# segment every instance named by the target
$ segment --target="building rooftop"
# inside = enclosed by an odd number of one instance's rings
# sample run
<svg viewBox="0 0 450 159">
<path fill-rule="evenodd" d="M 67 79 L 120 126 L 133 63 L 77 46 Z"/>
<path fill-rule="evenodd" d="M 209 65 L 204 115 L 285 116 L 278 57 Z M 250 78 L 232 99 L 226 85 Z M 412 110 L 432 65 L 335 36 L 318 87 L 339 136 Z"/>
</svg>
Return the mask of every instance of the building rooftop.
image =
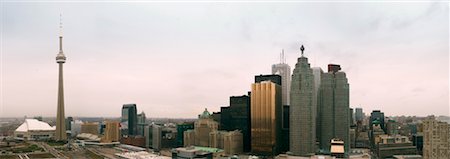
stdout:
<svg viewBox="0 0 450 159">
<path fill-rule="evenodd" d="M 144 151 L 139 151 L 141 152 L 132 152 L 120 153 L 114 154 L 117 156 L 128 159 L 171 159 L 171 157 L 163 156 L 161 156 L 149 153 Z"/>
<path fill-rule="evenodd" d="M 57 128 L 51 126 L 47 123 L 40 121 L 36 119 L 25 119 L 25 122 L 16 129 L 15 131 L 21 132 L 36 131 L 53 131 Z"/>
</svg>

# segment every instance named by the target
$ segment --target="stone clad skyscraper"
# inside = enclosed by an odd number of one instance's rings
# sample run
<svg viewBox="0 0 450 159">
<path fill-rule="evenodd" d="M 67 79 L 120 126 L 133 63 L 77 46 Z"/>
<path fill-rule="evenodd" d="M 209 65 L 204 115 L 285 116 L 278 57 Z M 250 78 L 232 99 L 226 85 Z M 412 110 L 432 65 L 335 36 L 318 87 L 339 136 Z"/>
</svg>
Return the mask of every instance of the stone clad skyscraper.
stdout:
<svg viewBox="0 0 450 159">
<path fill-rule="evenodd" d="M 62 32 L 62 25 L 60 22 L 60 26 L 61 32 L 59 36 L 59 53 L 57 54 L 56 61 L 58 63 L 59 67 L 59 71 L 58 90 L 57 109 L 56 128 L 55 136 L 55 140 L 60 141 L 62 141 L 67 140 L 65 124 L 65 120 L 64 99 L 63 78 L 63 65 L 66 61 L 66 57 L 63 52 L 62 47 L 62 37 L 63 39 Z"/>
<path fill-rule="evenodd" d="M 281 54 L 280 61 L 280 63 L 278 64 L 273 64 L 272 67 L 272 74 L 276 74 L 281 76 L 282 80 L 281 86 L 282 88 L 282 104 L 285 105 L 289 105 L 290 103 L 290 94 L 291 76 L 291 69 L 289 65 L 287 63 L 286 65 L 284 54 L 284 49 Z"/>
<path fill-rule="evenodd" d="M 344 141 L 345 154 L 349 153 L 349 145 L 350 141 L 349 132 L 350 125 L 349 120 L 349 84 L 345 72 L 339 71 L 341 69 L 339 65 L 329 64 L 328 67 L 328 72 L 321 75 L 321 80 L 319 96 L 319 116 L 320 134 L 319 138 L 320 150 L 326 152 L 330 152 L 331 142 L 332 138 L 338 138 Z"/>
<path fill-rule="evenodd" d="M 303 44 L 301 48 L 302 54 L 298 60 L 293 72 L 291 84 L 290 99 L 290 151 L 293 155 L 300 156 L 307 156 L 314 155 L 316 150 L 315 146 L 316 132 L 316 118 L 314 115 L 316 110 L 315 107 L 314 94 L 315 96 L 314 87 L 314 79 L 313 72 L 311 68 L 307 58 L 303 56 L 304 46 L 303 48 Z"/>
</svg>

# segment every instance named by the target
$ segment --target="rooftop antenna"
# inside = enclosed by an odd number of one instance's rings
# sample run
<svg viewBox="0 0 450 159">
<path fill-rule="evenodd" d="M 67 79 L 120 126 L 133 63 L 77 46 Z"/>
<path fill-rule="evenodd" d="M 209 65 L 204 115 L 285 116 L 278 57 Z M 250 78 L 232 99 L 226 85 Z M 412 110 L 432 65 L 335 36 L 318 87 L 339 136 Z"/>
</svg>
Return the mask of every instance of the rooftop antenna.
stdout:
<svg viewBox="0 0 450 159">
<path fill-rule="evenodd" d="M 63 52 L 62 49 L 62 43 L 63 33 L 62 29 L 63 31 L 62 17 L 62 13 L 60 13 L 60 24 L 59 29 L 60 29 L 59 33 L 60 47 L 60 51 L 58 52 L 62 53 Z"/>
<path fill-rule="evenodd" d="M 59 34 L 61 34 L 58 36 L 62 37 L 62 31 L 63 27 L 62 20 L 62 13 L 60 13 L 60 23 L 59 30 L 60 28 L 59 32 L 60 30 Z"/>
<path fill-rule="evenodd" d="M 284 49 L 282 49 L 282 61 L 283 65 L 285 62 L 285 58 Z"/>
<path fill-rule="evenodd" d="M 280 57 L 280 61 L 278 62 L 282 63 L 282 51 L 279 56 Z"/>
</svg>

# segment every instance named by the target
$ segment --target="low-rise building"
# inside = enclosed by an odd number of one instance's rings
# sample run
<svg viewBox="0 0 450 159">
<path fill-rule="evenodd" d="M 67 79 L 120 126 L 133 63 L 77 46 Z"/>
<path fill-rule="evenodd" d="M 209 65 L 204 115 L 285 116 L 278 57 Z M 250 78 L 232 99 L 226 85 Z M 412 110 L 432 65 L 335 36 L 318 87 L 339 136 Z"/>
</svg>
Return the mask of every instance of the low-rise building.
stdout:
<svg viewBox="0 0 450 159">
<path fill-rule="evenodd" d="M 172 159 L 209 159 L 213 159 L 213 154 L 212 152 L 204 151 L 192 146 L 184 148 L 178 148 L 172 149 Z"/>
<path fill-rule="evenodd" d="M 376 141 L 380 141 L 377 144 L 376 149 L 376 153 L 379 158 L 391 158 L 395 155 L 417 155 L 418 153 L 416 147 L 409 141 L 408 137 L 399 135 L 381 135 L 377 137 Z"/>
<path fill-rule="evenodd" d="M 55 127 L 50 126 L 48 123 L 43 122 L 36 119 L 25 119 L 25 122 L 18 127 L 14 132 L 14 138 L 20 140 L 44 140 L 49 139 L 53 137 L 55 133 Z"/>
<path fill-rule="evenodd" d="M 81 133 L 87 133 L 95 135 L 99 135 L 99 124 L 97 123 L 83 123 L 85 124 L 81 124 Z"/>
</svg>

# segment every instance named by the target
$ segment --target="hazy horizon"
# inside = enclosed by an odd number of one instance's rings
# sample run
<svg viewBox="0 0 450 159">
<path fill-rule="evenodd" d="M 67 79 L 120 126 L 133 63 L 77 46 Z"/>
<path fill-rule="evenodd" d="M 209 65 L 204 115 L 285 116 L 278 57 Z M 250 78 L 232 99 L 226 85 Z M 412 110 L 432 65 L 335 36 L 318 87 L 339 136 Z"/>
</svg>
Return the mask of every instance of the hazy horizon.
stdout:
<svg viewBox="0 0 450 159">
<path fill-rule="evenodd" d="M 280 2 L 216 3 L 212 2 L 196 3 L 132 3 L 104 2 L 8 2 L 0 2 L 1 31 L 0 80 L 0 117 L 31 117 L 35 116 L 52 117 L 56 115 L 58 68 L 55 58 L 58 51 L 59 16 L 62 12 L 63 26 L 63 49 L 67 59 L 64 68 L 65 116 L 106 117 L 120 117 L 122 104 L 136 103 L 139 114 L 142 110 L 148 118 L 196 118 L 206 107 L 211 112 L 218 112 L 222 106 L 229 106 L 229 96 L 247 95 L 255 75 L 271 73 L 271 65 L 278 63 L 281 50 L 285 49 L 286 59 L 292 71 L 300 54 L 299 47 L 305 45 L 305 55 L 313 67 L 320 67 L 325 71 L 328 63 L 340 64 L 348 79 L 350 86 L 350 108 L 362 107 L 367 116 L 373 110 L 381 110 L 387 116 L 406 116 L 449 115 L 449 2 L 350 2 L 334 3 Z"/>
</svg>

